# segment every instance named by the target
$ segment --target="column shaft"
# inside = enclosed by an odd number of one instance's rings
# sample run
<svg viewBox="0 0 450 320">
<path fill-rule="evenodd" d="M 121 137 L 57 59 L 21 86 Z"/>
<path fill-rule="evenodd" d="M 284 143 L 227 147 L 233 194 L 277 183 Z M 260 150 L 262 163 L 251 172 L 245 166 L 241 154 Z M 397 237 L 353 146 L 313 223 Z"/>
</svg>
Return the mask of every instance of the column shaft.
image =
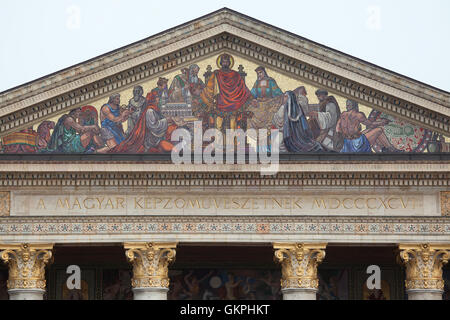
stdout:
<svg viewBox="0 0 450 320">
<path fill-rule="evenodd" d="M 45 290 L 39 289 L 9 289 L 8 292 L 10 301 L 11 300 L 43 300 L 43 297 L 45 293 Z"/>
</svg>

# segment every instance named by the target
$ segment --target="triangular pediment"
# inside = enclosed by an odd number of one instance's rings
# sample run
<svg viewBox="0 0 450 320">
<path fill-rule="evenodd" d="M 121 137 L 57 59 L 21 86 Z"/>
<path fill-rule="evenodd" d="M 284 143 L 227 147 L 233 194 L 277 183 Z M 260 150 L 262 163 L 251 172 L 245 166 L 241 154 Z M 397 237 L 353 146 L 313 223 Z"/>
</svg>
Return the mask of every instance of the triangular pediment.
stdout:
<svg viewBox="0 0 450 320">
<path fill-rule="evenodd" d="M 144 97 L 157 87 L 158 79 L 162 77 L 168 79 L 168 90 L 182 70 L 196 64 L 199 68 L 199 78 L 207 87 L 211 72 L 220 68 L 216 61 L 224 53 L 232 55 L 234 65 L 232 69 L 240 74 L 249 90 L 255 87 L 257 80 L 256 68 L 261 65 L 283 93 L 304 86 L 308 94 L 309 105 L 319 104 L 315 91 L 319 89 L 325 90 L 338 101 L 341 113 L 345 112 L 347 98 L 359 104 L 359 108 L 369 121 L 378 121 L 387 117 L 391 122 L 382 126 L 377 122 L 390 143 L 398 149 L 409 152 L 447 151 L 450 133 L 450 94 L 316 43 L 228 9 L 223 9 L 125 47 L 0 94 L 0 136 L 3 140 L 3 145 L 34 145 L 34 149 L 20 148 L 16 150 L 39 150 L 39 127 L 45 120 L 57 125 L 59 120 L 71 110 L 88 106 L 95 108 L 97 115 L 97 125 L 101 128 L 101 109 L 112 95 L 119 93 L 121 97 L 121 105 L 129 106 L 129 101 L 133 96 L 133 87 L 142 86 Z M 268 128 L 272 120 L 272 114 L 262 115 L 252 112 L 246 116 L 258 118 L 250 123 L 256 128 Z M 379 152 L 387 149 L 375 141 L 371 141 L 372 151 Z M 211 114 L 211 126 L 216 125 L 221 113 Z M 127 128 L 129 121 L 123 121 L 124 138 L 132 131 Z M 45 143 L 53 133 L 53 128 L 49 126 Z M 188 109 L 186 118 L 195 118 L 199 114 L 191 114 Z M 103 133 L 104 146 L 111 135 Z M 263 104 L 267 110 L 278 111 L 276 104 L 271 108 Z M 263 92 L 253 98 L 268 98 Z M 371 128 L 363 123 L 361 132 Z M 222 114 L 228 124 L 233 120 Z M 170 112 L 183 107 L 174 105 Z M 21 130 L 24 135 L 13 136 Z M 232 117 L 242 116 L 235 113 Z"/>
</svg>

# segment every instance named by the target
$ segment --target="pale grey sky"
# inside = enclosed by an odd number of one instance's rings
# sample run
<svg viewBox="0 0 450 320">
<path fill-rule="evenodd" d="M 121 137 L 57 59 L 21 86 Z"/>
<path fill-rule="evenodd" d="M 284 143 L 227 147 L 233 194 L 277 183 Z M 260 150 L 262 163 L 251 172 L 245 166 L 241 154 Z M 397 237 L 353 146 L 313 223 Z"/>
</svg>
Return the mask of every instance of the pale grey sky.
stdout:
<svg viewBox="0 0 450 320">
<path fill-rule="evenodd" d="M 15 0 L 2 2 L 0 6 L 0 32 L 2 40 L 0 46 L 0 92 L 132 43 L 224 7 L 232 9 L 335 49 L 444 90 L 450 91 L 450 0 L 321 0 L 299 1 L 277 0 L 263 1 L 223 0 L 206 2 L 197 0 L 183 1 L 103 0 Z"/>
</svg>

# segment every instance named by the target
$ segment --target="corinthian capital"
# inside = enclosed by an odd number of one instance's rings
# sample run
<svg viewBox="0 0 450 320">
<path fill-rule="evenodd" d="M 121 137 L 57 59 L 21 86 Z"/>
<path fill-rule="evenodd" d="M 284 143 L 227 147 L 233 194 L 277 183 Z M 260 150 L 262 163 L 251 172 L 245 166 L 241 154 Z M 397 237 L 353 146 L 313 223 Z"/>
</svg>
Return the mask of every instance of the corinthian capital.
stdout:
<svg viewBox="0 0 450 320">
<path fill-rule="evenodd" d="M 7 283 L 8 289 L 41 289 L 45 290 L 46 285 L 45 274 L 45 267 L 52 262 L 52 254 L 53 244 L 18 244 L 16 245 L 0 245 L 0 257 L 9 267 L 9 278 Z"/>
<path fill-rule="evenodd" d="M 133 267 L 132 288 L 158 287 L 167 288 L 169 287 L 168 267 L 170 263 L 174 262 L 176 254 L 176 249 L 177 243 L 125 243 L 124 247 L 126 250 L 126 257 Z"/>
<path fill-rule="evenodd" d="M 444 286 L 444 282 L 442 276 L 442 268 L 444 264 L 448 263 L 450 251 L 450 245 L 440 245 L 420 244 L 410 245 L 412 244 L 399 245 L 401 262 L 406 266 L 406 278 L 405 285 L 407 290 L 416 290 L 420 289 L 437 290 L 443 290 Z"/>
<path fill-rule="evenodd" d="M 323 260 L 325 256 L 325 252 L 326 244 L 281 243 L 274 243 L 273 246 L 275 250 L 275 261 L 281 264 L 282 268 L 282 274 L 281 285 L 282 289 L 300 288 L 305 289 L 317 289 L 318 287 L 317 267 Z"/>
</svg>

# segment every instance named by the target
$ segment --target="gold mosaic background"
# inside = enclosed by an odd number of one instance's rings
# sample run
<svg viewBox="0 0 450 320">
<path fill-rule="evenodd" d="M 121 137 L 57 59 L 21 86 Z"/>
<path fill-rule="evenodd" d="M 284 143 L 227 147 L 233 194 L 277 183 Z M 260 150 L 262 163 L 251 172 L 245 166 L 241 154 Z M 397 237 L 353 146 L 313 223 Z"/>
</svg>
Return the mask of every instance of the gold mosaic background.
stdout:
<svg viewBox="0 0 450 320">
<path fill-rule="evenodd" d="M 314 93 L 319 88 L 310 85 L 298 80 L 290 78 L 280 73 L 273 69 L 266 67 L 266 70 L 269 76 L 276 80 L 277 84 L 283 92 L 289 91 L 304 85 L 308 93 L 309 104 L 317 104 L 318 100 Z M 247 76 L 245 81 L 248 88 L 251 89 L 256 81 L 257 77 L 255 70 L 259 65 L 246 59 L 233 55 L 235 61 L 233 69 L 237 71 L 239 65 L 243 65 Z M 144 96 L 157 86 L 158 77 L 164 77 L 169 79 L 168 87 L 169 87 L 174 77 L 181 73 L 182 66 L 175 71 L 161 74 L 151 80 L 149 80 L 140 84 L 144 90 Z M 214 56 L 196 63 L 200 67 L 199 78 L 204 81 L 204 76 L 202 75 L 206 72 L 208 64 L 212 66 L 212 70 L 218 69 L 216 62 L 218 55 Z M 128 105 L 128 101 L 133 97 L 133 86 L 128 89 L 119 92 L 121 96 L 121 105 Z M 99 111 L 102 106 L 108 102 L 108 97 L 87 103 L 85 104 L 95 106 Z M 345 110 L 346 98 L 330 93 L 330 94 L 336 97 L 342 112 Z M 372 109 L 366 106 L 360 104 L 359 109 L 368 117 Z M 56 123 L 60 116 L 60 115 L 50 119 Z M 122 124 L 125 132 L 127 128 L 127 121 Z M 37 129 L 38 124 L 32 128 Z"/>
<path fill-rule="evenodd" d="M 309 104 L 318 104 L 319 102 L 314 92 L 320 87 L 313 86 L 300 80 L 291 78 L 283 74 L 272 68 L 264 66 L 269 77 L 275 79 L 280 89 L 284 92 L 303 86 L 307 89 Z M 135 83 L 127 89 L 117 91 L 121 96 L 121 100 L 120 104 L 125 107 L 127 106 L 129 101 L 133 96 L 133 87 L 139 84 L 144 88 L 144 97 L 153 89 L 157 87 L 157 82 L 160 76 L 169 79 L 168 86 L 169 88 L 175 76 L 181 74 L 181 69 L 188 67 L 191 63 L 178 66 L 176 70 L 155 75 L 151 80 L 147 80 L 140 83 Z M 232 54 L 234 61 L 233 70 L 237 71 L 241 64 L 247 74 L 245 81 L 248 88 L 251 90 L 257 78 L 255 70 L 259 65 L 246 58 Z M 217 60 L 219 53 L 195 63 L 201 68 L 198 75 L 204 82 L 204 73 L 207 72 L 207 67 L 211 66 L 213 71 L 218 69 Z M 103 98 L 87 102 L 83 105 L 92 105 L 99 111 L 102 106 L 108 102 L 109 96 Z M 336 99 L 342 112 L 346 111 L 346 102 L 347 98 L 330 92 Z M 366 105 L 360 104 L 358 109 L 368 117 L 373 109 Z M 443 152 L 450 152 L 450 138 L 444 136 L 445 140 Z M 59 114 L 51 118 L 47 119 L 56 122 L 63 115 Z M 127 121 L 121 123 L 125 132 L 127 129 Z M 407 123 L 400 124 L 400 128 L 406 128 Z M 33 130 L 37 130 L 39 123 L 33 126 Z M 365 130 L 366 128 L 363 124 L 361 129 Z M 421 152 L 428 152 L 426 148 Z"/>
</svg>

